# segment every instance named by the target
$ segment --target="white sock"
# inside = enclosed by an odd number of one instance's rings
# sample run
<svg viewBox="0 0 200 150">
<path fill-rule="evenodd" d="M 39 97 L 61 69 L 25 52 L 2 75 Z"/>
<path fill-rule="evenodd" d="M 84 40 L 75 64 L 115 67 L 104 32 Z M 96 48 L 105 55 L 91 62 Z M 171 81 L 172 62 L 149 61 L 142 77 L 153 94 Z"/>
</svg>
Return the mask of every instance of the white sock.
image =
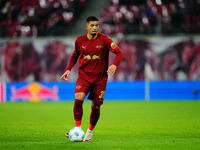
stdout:
<svg viewBox="0 0 200 150">
<path fill-rule="evenodd" d="M 88 128 L 88 132 L 93 132 L 93 130 L 89 130 Z"/>
</svg>

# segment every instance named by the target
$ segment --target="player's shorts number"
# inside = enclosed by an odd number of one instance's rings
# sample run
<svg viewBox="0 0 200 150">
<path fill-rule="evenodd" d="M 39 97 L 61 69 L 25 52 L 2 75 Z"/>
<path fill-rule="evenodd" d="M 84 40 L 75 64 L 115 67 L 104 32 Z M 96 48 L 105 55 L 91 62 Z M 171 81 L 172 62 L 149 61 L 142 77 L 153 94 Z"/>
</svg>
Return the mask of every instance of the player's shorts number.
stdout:
<svg viewBox="0 0 200 150">
<path fill-rule="evenodd" d="M 105 94 L 105 91 L 101 91 L 101 94 L 99 96 L 100 99 L 103 99 Z"/>
</svg>

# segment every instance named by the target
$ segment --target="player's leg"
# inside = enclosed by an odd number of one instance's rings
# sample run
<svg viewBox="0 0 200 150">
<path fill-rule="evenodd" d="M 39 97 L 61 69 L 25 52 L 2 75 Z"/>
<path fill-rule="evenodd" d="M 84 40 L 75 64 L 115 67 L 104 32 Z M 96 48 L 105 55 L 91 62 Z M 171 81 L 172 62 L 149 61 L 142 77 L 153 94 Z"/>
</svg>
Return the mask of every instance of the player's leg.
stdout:
<svg viewBox="0 0 200 150">
<path fill-rule="evenodd" d="M 80 127 L 81 125 L 83 113 L 83 102 L 86 96 L 87 95 L 83 92 L 79 92 L 75 93 L 74 110 L 73 108 L 74 117 L 75 125 L 76 127 Z M 69 138 L 69 133 L 67 133 L 66 136 L 67 137 Z"/>
<path fill-rule="evenodd" d="M 96 104 L 93 102 L 92 101 L 91 112 L 90 119 L 89 130 L 93 131 L 93 130 L 95 127 L 99 119 L 100 115 L 100 105 Z"/>
<path fill-rule="evenodd" d="M 77 83 L 76 81 L 75 94 L 75 98 L 73 112 L 74 116 L 75 124 L 76 127 L 80 127 L 81 126 L 83 111 L 83 103 L 86 96 L 89 91 L 90 87 L 90 83 L 89 83 L 83 79 L 82 78 L 78 78 Z M 69 137 L 69 135 L 67 132 L 66 136 Z"/>
<path fill-rule="evenodd" d="M 104 97 L 106 86 L 106 82 L 101 82 L 100 84 L 94 85 L 93 84 L 93 89 L 90 93 L 88 99 L 92 100 L 92 105 L 91 107 L 92 111 L 91 109 L 90 122 L 89 127 L 87 131 L 85 136 L 84 141 L 91 141 L 92 137 L 92 134 L 95 127 L 99 119 L 100 115 L 100 107 L 103 103 Z"/>
<path fill-rule="evenodd" d="M 75 90 L 75 96 L 74 107 L 73 111 L 74 115 L 75 125 L 76 127 L 80 127 L 81 125 L 82 118 L 83 112 L 83 103 L 86 96 L 89 91 L 90 87 L 90 83 L 85 80 L 84 79 L 79 77 L 77 80 Z"/>
<path fill-rule="evenodd" d="M 85 136 L 84 141 L 91 141 L 92 137 L 93 130 L 95 127 L 99 119 L 100 115 L 100 105 L 96 104 L 93 102 L 92 103 L 91 109 L 92 109 L 90 117 L 90 122 L 89 127 L 87 131 Z"/>
<path fill-rule="evenodd" d="M 75 98 L 73 112 L 74 116 L 75 124 L 76 127 L 80 127 L 81 126 L 83 111 L 83 103 L 86 96 L 87 95 L 83 92 L 79 92 L 75 93 Z M 66 136 L 67 137 L 69 138 L 69 133 L 67 133 Z"/>
<path fill-rule="evenodd" d="M 76 127 L 80 127 L 81 125 L 82 118 L 83 112 L 83 103 L 86 96 L 87 95 L 83 92 L 78 92 L 76 93 L 75 94 L 75 98 L 73 111 L 74 115 L 75 125 Z"/>
</svg>

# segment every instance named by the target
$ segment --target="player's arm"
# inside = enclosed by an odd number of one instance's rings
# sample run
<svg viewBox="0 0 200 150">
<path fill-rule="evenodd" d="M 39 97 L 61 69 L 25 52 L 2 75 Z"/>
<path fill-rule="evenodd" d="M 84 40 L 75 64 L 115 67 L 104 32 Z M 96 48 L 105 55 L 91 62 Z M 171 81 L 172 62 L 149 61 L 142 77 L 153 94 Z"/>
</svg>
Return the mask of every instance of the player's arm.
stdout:
<svg viewBox="0 0 200 150">
<path fill-rule="evenodd" d="M 115 72 L 117 68 L 117 67 L 121 61 L 123 57 L 123 53 L 121 49 L 110 39 L 110 41 L 108 45 L 109 50 L 117 55 L 116 56 L 114 63 L 108 67 L 107 74 L 109 75 L 113 75 Z"/>
<path fill-rule="evenodd" d="M 71 70 L 76 63 L 78 59 L 79 55 L 79 51 L 76 43 L 75 45 L 75 49 L 70 59 L 67 69 L 61 77 L 62 80 L 63 78 L 66 82 L 68 79 L 69 74 L 70 76 Z"/>
<path fill-rule="evenodd" d="M 72 56 L 71 56 L 67 69 L 61 77 L 62 80 L 63 78 L 66 82 L 68 80 L 68 76 L 70 75 L 71 70 L 76 63 L 78 58 L 78 55 L 76 49 L 75 49 Z"/>
</svg>

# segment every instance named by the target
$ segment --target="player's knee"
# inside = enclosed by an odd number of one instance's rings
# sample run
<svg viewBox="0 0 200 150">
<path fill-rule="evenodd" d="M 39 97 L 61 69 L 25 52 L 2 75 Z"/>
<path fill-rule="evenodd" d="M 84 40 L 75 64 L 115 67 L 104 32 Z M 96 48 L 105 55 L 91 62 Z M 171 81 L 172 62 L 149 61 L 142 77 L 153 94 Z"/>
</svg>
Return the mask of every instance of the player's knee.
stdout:
<svg viewBox="0 0 200 150">
<path fill-rule="evenodd" d="M 97 103 L 92 102 L 92 107 L 95 109 L 100 109 L 100 105 L 96 104 Z"/>
<path fill-rule="evenodd" d="M 85 99 L 86 95 L 86 94 L 82 92 L 77 92 L 79 93 L 75 93 L 75 99 L 78 99 L 83 101 Z"/>
</svg>

